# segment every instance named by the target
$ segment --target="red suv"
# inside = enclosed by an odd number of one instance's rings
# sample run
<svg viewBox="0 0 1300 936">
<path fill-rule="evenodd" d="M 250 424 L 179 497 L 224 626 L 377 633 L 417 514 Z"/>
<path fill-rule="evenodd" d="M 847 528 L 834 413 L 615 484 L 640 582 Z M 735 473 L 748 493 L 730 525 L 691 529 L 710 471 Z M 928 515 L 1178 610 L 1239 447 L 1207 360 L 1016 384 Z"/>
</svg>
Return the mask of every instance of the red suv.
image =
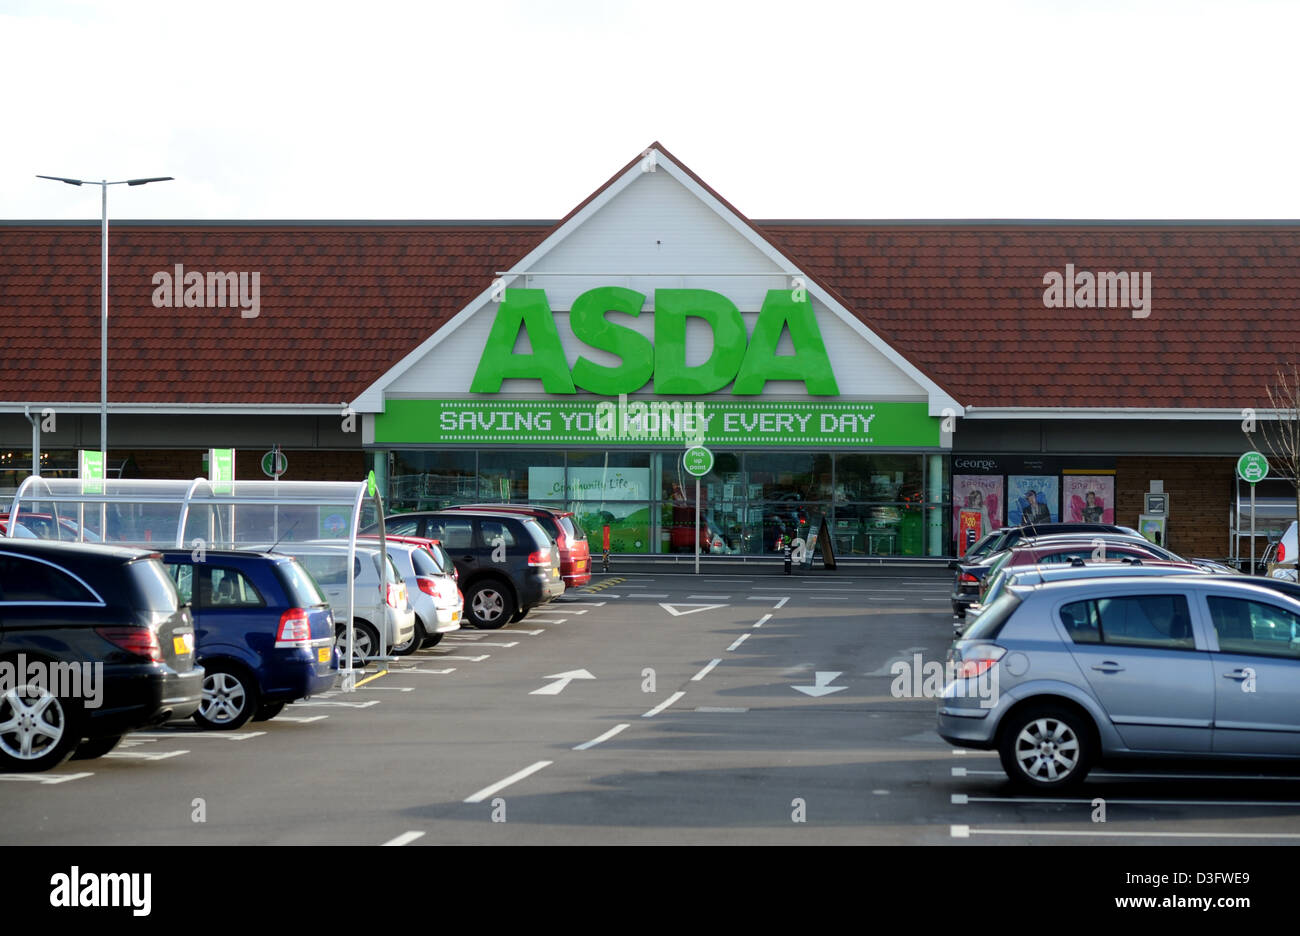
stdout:
<svg viewBox="0 0 1300 936">
<path fill-rule="evenodd" d="M 591 573 L 590 551 L 587 536 L 574 513 L 540 506 L 512 504 L 480 504 L 476 505 L 457 505 L 440 508 L 440 512 L 463 510 L 518 514 L 533 517 L 539 522 L 556 543 L 559 551 L 562 577 L 566 587 L 574 587 L 584 585 L 590 581 Z"/>
</svg>

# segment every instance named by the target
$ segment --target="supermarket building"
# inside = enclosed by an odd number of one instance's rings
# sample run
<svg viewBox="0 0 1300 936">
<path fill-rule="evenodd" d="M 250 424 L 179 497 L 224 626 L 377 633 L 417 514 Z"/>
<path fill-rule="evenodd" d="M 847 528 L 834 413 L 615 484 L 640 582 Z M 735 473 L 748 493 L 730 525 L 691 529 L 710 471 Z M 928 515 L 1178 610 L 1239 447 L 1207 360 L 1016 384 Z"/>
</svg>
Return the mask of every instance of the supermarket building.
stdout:
<svg viewBox="0 0 1300 936">
<path fill-rule="evenodd" d="M 1294 222 L 750 221 L 657 143 L 635 158 L 559 222 L 113 222 L 110 261 L 110 471 L 153 477 L 195 477 L 208 447 L 237 448 L 237 477 L 260 477 L 273 446 L 287 454 L 287 479 L 354 479 L 373 468 L 394 509 L 431 509 L 450 503 L 532 500 L 573 509 L 588 527 L 609 526 L 615 553 L 684 554 L 693 548 L 693 481 L 681 468 L 686 446 L 703 443 L 716 457 L 701 487 L 706 531 L 714 553 L 770 556 L 780 536 L 824 515 L 840 557 L 946 557 L 973 531 L 1032 516 L 1138 524 L 1154 486 L 1165 493 L 1165 542 L 1184 554 L 1223 558 L 1250 548 L 1237 536 L 1235 457 L 1253 446 L 1243 421 L 1270 418 L 1266 388 L 1297 353 L 1300 225 Z M 0 222 L 0 323 L 7 353 L 0 389 L 0 488 L 12 490 L 30 469 L 36 444 L 45 474 L 72 470 L 78 449 L 99 447 L 99 224 L 91 222 Z M 1292 488 L 1283 479 L 1261 492 L 1279 524 Z"/>
</svg>

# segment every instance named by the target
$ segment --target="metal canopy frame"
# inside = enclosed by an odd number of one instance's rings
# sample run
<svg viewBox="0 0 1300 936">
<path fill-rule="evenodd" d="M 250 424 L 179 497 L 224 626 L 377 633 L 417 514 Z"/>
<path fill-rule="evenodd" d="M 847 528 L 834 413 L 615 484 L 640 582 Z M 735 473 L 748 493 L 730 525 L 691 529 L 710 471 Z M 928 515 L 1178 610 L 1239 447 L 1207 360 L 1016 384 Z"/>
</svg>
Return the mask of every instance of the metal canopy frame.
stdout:
<svg viewBox="0 0 1300 936">
<path fill-rule="evenodd" d="M 175 508 L 176 532 L 169 548 L 185 549 L 187 531 L 195 517 L 208 520 L 206 535 L 193 537 L 193 548 L 249 548 L 250 541 L 278 543 L 284 538 L 278 534 L 279 508 L 347 507 L 347 660 L 340 662 L 344 692 L 355 689 L 356 671 L 353 666 L 354 641 L 356 545 L 364 505 L 372 503 L 378 525 L 381 599 L 387 607 L 387 558 L 383 500 L 377 488 L 372 491 L 370 482 L 213 481 L 199 477 L 191 481 L 168 479 L 110 479 L 50 478 L 32 474 L 22 482 L 12 498 L 5 536 L 14 537 L 24 514 L 50 516 L 57 538 L 86 543 L 85 507 L 99 506 L 100 540 L 104 544 L 159 549 L 159 542 L 133 534 L 112 536 L 107 507 L 148 504 Z M 236 536 L 235 507 L 270 507 L 277 527 L 272 538 L 254 535 L 242 545 Z M 391 661 L 386 643 L 387 626 L 380 626 L 380 655 L 366 658 L 380 662 Z M 67 505 L 76 507 L 75 524 L 57 506 Z M 229 508 L 229 524 L 219 527 L 219 508 Z M 65 518 L 75 529 L 65 529 Z"/>
</svg>

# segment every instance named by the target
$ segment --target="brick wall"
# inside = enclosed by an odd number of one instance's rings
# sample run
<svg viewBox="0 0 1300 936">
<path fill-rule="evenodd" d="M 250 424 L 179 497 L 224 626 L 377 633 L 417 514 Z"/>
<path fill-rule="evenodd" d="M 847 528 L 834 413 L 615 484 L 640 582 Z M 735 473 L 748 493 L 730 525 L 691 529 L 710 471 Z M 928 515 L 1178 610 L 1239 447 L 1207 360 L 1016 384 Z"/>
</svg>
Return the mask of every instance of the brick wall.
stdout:
<svg viewBox="0 0 1300 936">
<path fill-rule="evenodd" d="M 1163 480 L 1170 502 L 1168 548 L 1184 556 L 1222 559 L 1227 557 L 1229 549 L 1228 532 L 1236 458 L 1196 457 L 1116 457 L 1116 523 L 1136 528 L 1143 509 L 1143 494 L 1148 492 L 1151 479 Z M 1268 539 L 1259 537 L 1255 546 L 1262 553 Z M 1243 541 L 1243 551 L 1248 553 L 1249 541 Z"/>
</svg>

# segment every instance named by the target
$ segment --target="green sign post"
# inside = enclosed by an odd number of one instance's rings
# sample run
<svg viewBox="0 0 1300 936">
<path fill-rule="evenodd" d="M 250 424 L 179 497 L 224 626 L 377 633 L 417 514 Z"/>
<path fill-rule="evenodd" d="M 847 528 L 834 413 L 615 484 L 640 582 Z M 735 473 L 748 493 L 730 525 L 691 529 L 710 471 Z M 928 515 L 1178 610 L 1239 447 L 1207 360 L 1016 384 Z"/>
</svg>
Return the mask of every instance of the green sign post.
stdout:
<svg viewBox="0 0 1300 936">
<path fill-rule="evenodd" d="M 1251 574 L 1255 573 L 1256 564 L 1255 557 L 1255 485 L 1267 476 L 1269 467 L 1266 458 L 1261 452 L 1251 451 L 1240 456 L 1237 465 L 1238 476 L 1250 484 L 1251 546 Z"/>
<path fill-rule="evenodd" d="M 700 486 L 700 478 L 706 475 L 712 470 L 714 463 L 714 457 L 711 451 L 703 446 L 694 446 L 686 451 L 683 457 L 683 465 L 687 473 L 695 478 L 695 524 L 694 547 L 694 573 L 699 575 L 699 539 L 701 519 Z"/>
<path fill-rule="evenodd" d="M 264 454 L 261 460 L 261 468 L 264 474 L 275 480 L 287 472 L 287 458 L 278 447 Z"/>
</svg>

